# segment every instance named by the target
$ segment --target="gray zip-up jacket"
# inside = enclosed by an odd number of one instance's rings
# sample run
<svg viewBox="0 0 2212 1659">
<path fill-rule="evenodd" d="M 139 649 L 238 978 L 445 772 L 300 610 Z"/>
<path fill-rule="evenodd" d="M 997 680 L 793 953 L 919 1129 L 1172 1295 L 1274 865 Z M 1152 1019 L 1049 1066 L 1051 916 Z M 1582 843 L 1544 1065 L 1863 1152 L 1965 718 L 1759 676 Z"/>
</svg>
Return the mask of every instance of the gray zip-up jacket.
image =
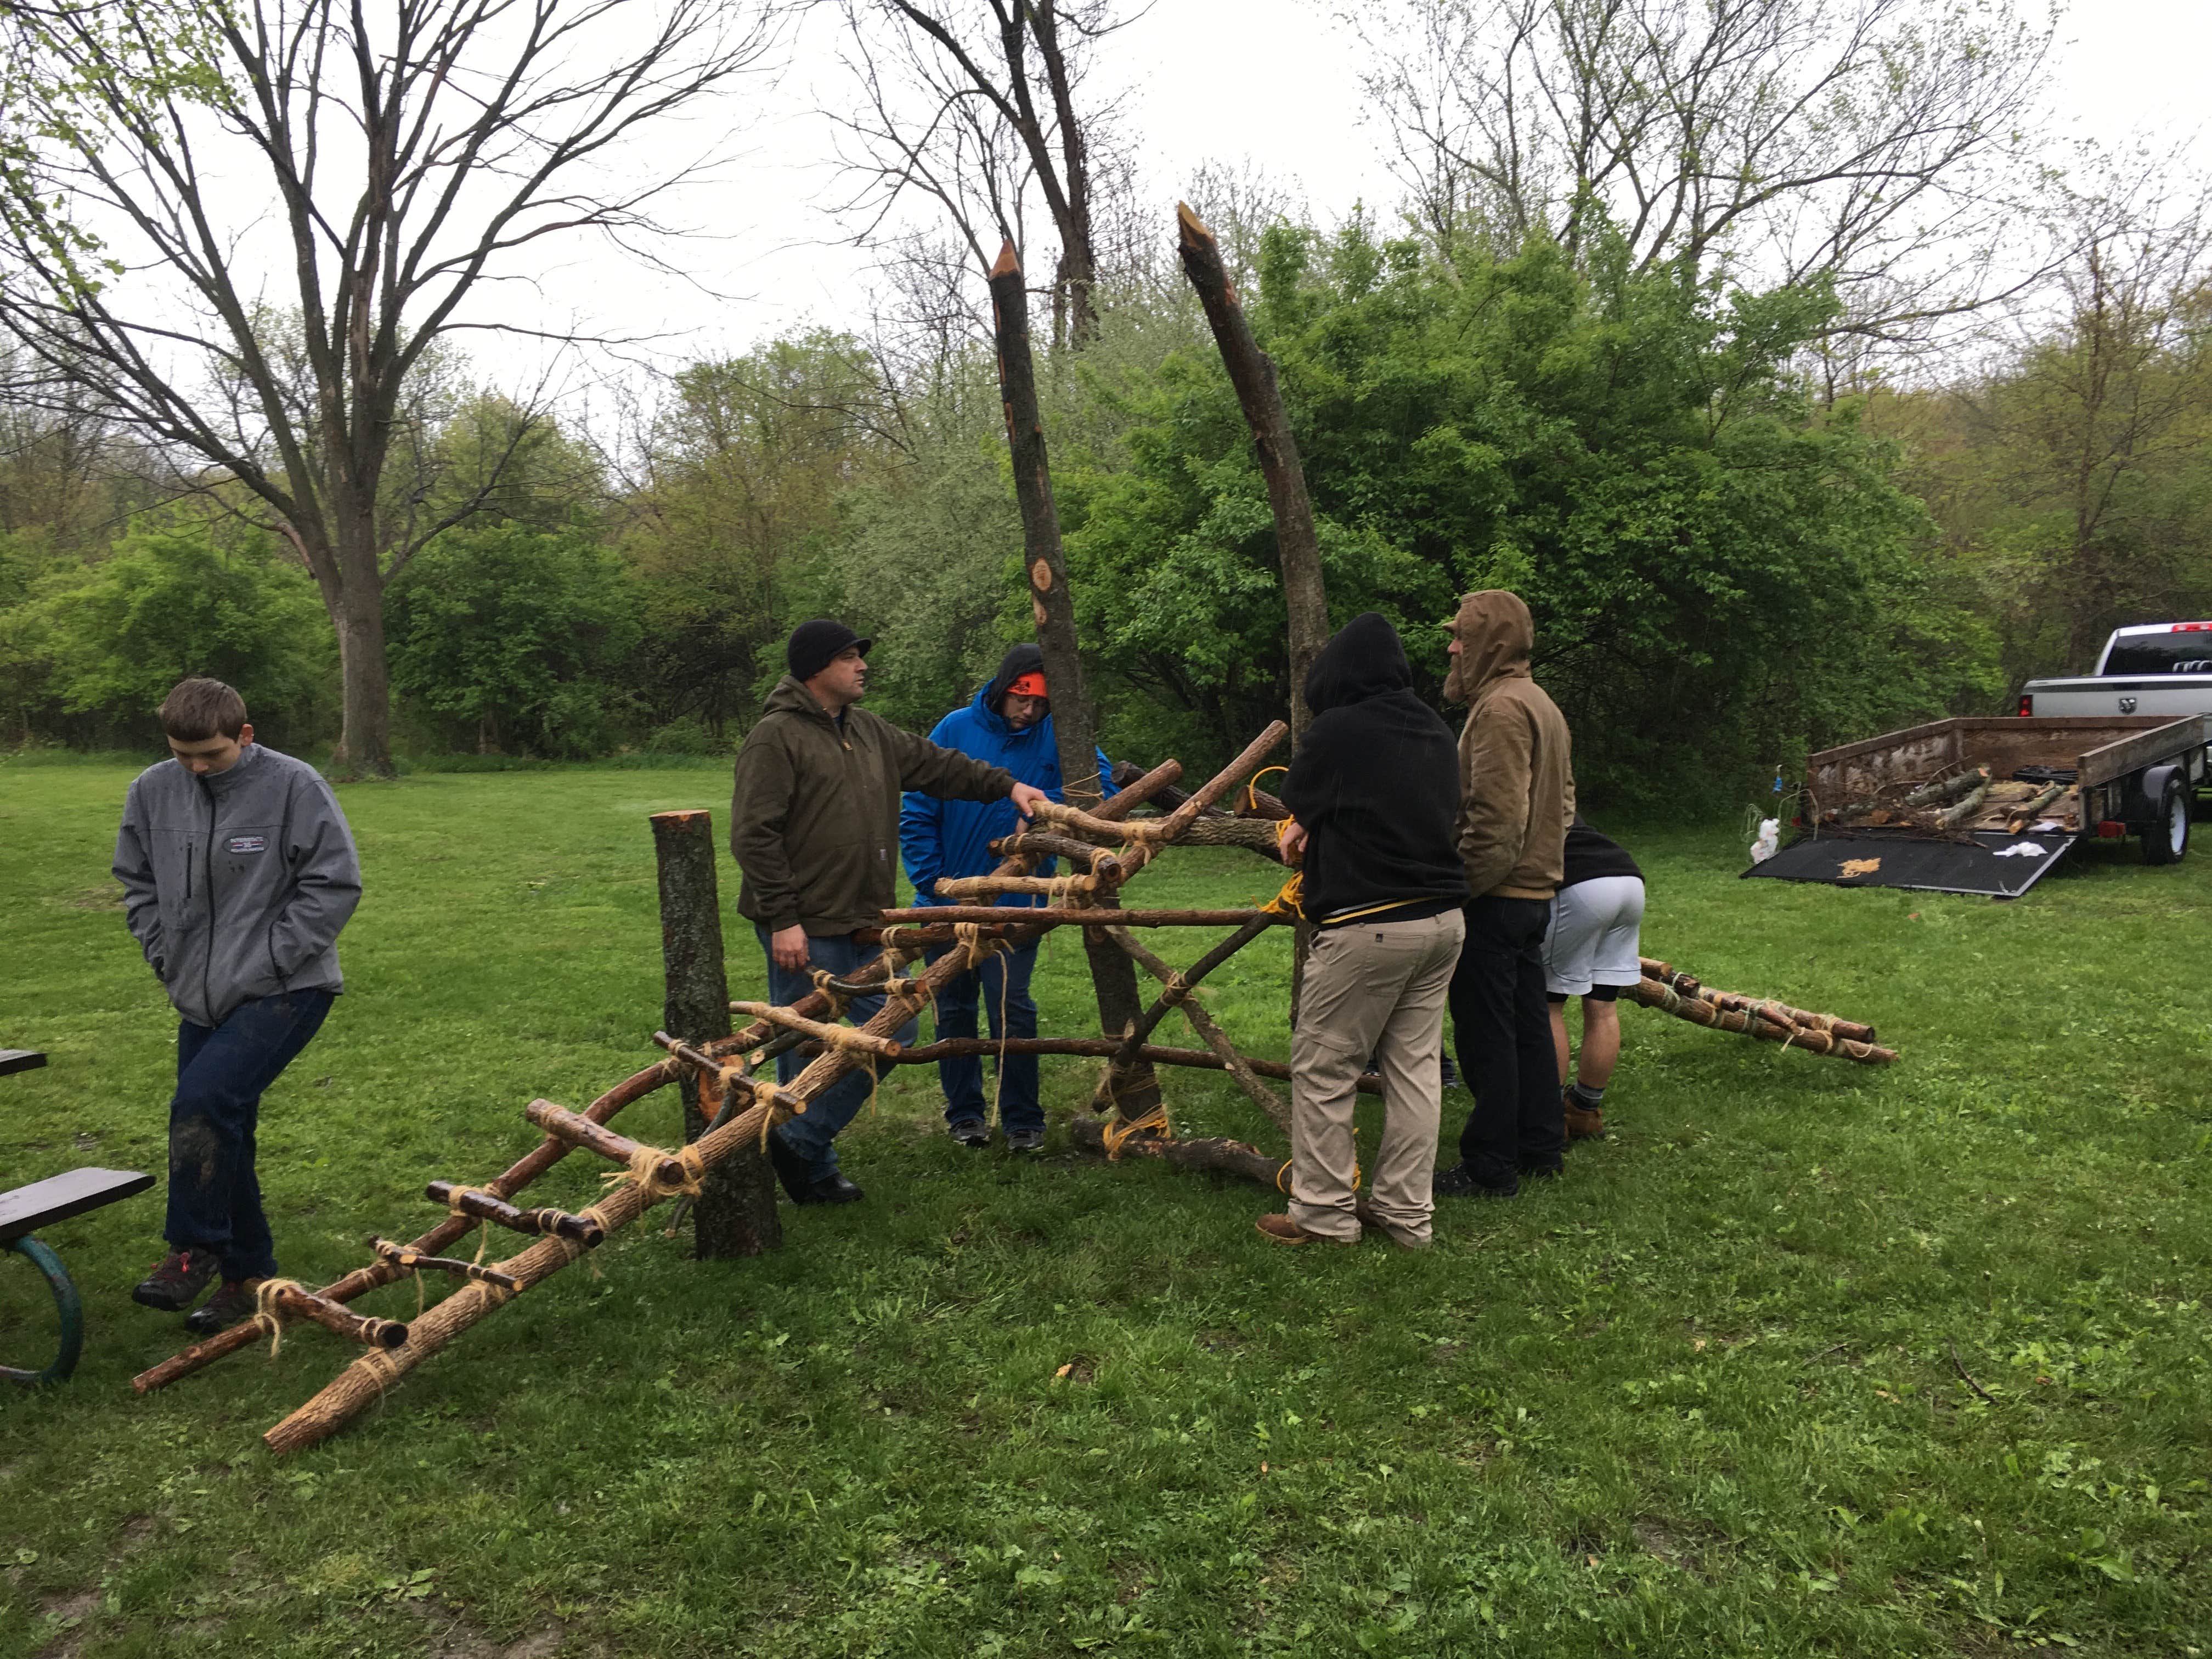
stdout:
<svg viewBox="0 0 2212 1659">
<path fill-rule="evenodd" d="M 112 869 L 124 887 L 127 924 L 184 1020 L 212 1028 L 247 1000 L 296 989 L 343 990 L 334 941 L 357 905 L 362 890 L 358 861 L 349 825 L 330 787 L 312 765 L 252 743 L 228 770 L 200 778 L 174 759 L 149 767 L 130 786 Z"/>
</svg>

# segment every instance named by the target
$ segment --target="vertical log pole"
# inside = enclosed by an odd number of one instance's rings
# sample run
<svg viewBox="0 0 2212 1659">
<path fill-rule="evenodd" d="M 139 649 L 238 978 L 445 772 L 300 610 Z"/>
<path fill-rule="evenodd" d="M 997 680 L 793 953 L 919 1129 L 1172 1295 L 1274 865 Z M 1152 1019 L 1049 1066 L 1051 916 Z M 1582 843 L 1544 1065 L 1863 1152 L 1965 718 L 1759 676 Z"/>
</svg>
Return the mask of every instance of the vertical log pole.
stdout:
<svg viewBox="0 0 2212 1659">
<path fill-rule="evenodd" d="M 651 817 L 657 857 L 665 982 L 664 1029 L 695 1046 L 732 1034 L 711 814 L 704 810 L 658 813 Z M 756 1255 L 781 1246 L 782 1240 L 771 1170 L 757 1146 L 744 1149 L 709 1171 L 694 1211 L 696 1251 L 700 1258 Z M 685 1141 L 695 1141 L 704 1133 L 713 1115 L 696 1074 L 687 1069 L 681 1080 Z"/>
<path fill-rule="evenodd" d="M 1179 252 L 1183 268 L 1202 306 L 1251 433 L 1269 494 L 1288 620 L 1289 702 L 1293 746 L 1301 743 L 1309 715 L 1301 694 L 1307 672 L 1326 642 L 1329 631 L 1327 599 L 1312 510 L 1294 437 L 1283 403 L 1272 360 L 1258 347 L 1212 234 L 1186 204 L 1178 204 Z"/>
<path fill-rule="evenodd" d="M 1028 296 L 1017 252 L 1007 241 L 989 275 L 1004 409 L 1018 502 L 1024 526 L 1024 555 L 1066 794 L 1070 804 L 1090 810 L 1103 799 L 1108 781 L 1097 776 L 1095 713 L 1085 684 L 1078 646 L 1075 615 L 1053 495 L 1030 341 Z M 1118 1036 L 1133 1029 L 1144 1012 L 1133 963 L 1101 929 L 1085 929 L 1084 938 L 1103 1032 Z M 1144 1117 L 1160 1103 L 1158 1082 L 1148 1062 L 1116 1069 L 1112 1079 L 1114 1098 L 1125 1118 Z"/>
<path fill-rule="evenodd" d="M 1300 459 L 1271 359 L 1258 347 L 1212 234 L 1186 204 L 1178 203 L 1179 254 L 1187 276 L 1200 299 L 1252 435 L 1269 495 L 1287 614 L 1290 719 L 1294 751 L 1310 717 L 1302 694 L 1307 672 L 1326 642 L 1329 630 L 1327 598 L 1311 506 Z M 1290 1012 L 1295 1026 L 1312 934 L 1303 922 L 1297 927 Z"/>
</svg>

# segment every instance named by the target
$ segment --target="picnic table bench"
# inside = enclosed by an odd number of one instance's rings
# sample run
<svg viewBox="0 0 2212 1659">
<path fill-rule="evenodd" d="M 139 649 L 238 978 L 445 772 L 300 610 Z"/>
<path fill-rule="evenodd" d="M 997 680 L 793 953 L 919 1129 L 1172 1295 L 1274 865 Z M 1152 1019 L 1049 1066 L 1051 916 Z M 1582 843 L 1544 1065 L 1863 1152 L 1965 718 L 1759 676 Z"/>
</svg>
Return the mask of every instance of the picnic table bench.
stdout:
<svg viewBox="0 0 2212 1659">
<path fill-rule="evenodd" d="M 66 1220 L 149 1189 L 156 1177 L 148 1173 L 82 1168 L 0 1193 L 0 1248 L 27 1257 L 42 1273 L 54 1295 L 60 1322 L 60 1344 L 55 1359 L 42 1370 L 33 1370 L 0 1364 L 0 1378 L 31 1384 L 60 1382 L 72 1375 L 82 1352 L 83 1331 L 81 1300 L 64 1264 L 50 1247 L 32 1236 L 40 1227 Z M 46 1063 L 44 1053 L 0 1048 L 0 1075 L 33 1069 Z"/>
</svg>

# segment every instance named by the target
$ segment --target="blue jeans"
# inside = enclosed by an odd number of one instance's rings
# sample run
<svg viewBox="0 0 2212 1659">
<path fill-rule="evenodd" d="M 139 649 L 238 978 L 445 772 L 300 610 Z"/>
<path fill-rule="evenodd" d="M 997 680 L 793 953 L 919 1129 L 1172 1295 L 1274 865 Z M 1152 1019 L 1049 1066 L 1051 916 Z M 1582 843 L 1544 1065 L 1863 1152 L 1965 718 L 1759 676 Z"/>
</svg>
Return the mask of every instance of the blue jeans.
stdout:
<svg viewBox="0 0 2212 1659">
<path fill-rule="evenodd" d="M 225 1280 L 273 1276 L 277 1267 L 255 1171 L 256 1133 L 260 1097 L 315 1035 L 335 999 L 328 990 L 301 990 L 249 1000 L 213 1028 L 180 1021 L 178 1042 L 178 1084 L 170 1109 L 169 1177 L 165 1235 L 173 1249 L 216 1254 Z"/>
<path fill-rule="evenodd" d="M 992 1037 L 1035 1038 L 1038 1030 L 1038 1010 L 1029 991 L 1039 946 L 1034 942 L 1019 951 L 993 955 L 979 969 L 960 975 L 937 993 L 935 1029 L 937 1039 L 975 1037 L 979 999 L 987 1012 Z M 1000 1115 L 1002 1129 L 1044 1128 L 1046 1120 L 1039 1101 L 1039 1061 L 1035 1054 L 1010 1054 L 1000 1060 Z M 941 1060 L 938 1066 L 949 1123 L 988 1119 L 981 1059 L 970 1056 Z M 927 960 L 934 963 L 948 948 L 928 951 Z M 1006 1030 L 1001 1030 L 1002 997 Z"/>
<path fill-rule="evenodd" d="M 870 1061 L 865 1061 L 809 1103 L 806 1112 L 787 1121 L 774 1132 L 789 1149 L 805 1159 L 815 1181 L 828 1179 L 838 1171 L 834 1139 L 852 1120 L 872 1093 Z M 879 947 L 860 945 L 846 935 L 808 936 L 810 967 L 825 969 L 836 977 L 846 978 L 880 954 Z M 814 990 L 810 974 L 786 972 L 775 963 L 769 930 L 757 926 L 756 932 L 768 960 L 770 1001 L 787 1006 Z M 882 1010 L 885 999 L 879 996 L 854 998 L 847 1011 L 854 1024 L 863 1023 Z M 798 1076 L 806 1063 L 796 1053 L 785 1053 L 777 1060 L 778 1079 L 787 1084 Z M 918 1023 L 910 1021 L 895 1036 L 902 1044 L 912 1042 Z"/>
</svg>

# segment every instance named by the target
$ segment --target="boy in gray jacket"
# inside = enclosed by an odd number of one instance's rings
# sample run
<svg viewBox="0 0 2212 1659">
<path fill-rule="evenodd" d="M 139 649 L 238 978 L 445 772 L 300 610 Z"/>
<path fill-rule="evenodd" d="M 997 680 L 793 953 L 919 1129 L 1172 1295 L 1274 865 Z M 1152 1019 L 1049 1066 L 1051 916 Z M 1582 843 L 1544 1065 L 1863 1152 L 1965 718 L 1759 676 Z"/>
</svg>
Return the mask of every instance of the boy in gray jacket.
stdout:
<svg viewBox="0 0 2212 1659">
<path fill-rule="evenodd" d="M 360 870 L 349 826 L 329 787 L 311 765 L 256 744 L 240 695 L 220 681 L 194 678 L 178 684 L 160 708 L 160 719 L 174 758 L 146 769 L 130 787 L 112 870 L 125 889 L 127 924 L 179 1013 L 178 1085 L 170 1109 L 170 1176 L 165 1234 L 172 1250 L 132 1291 L 135 1301 L 168 1311 L 185 1311 L 220 1271 L 221 1289 L 185 1322 L 197 1334 L 212 1334 L 255 1312 L 256 1291 L 276 1269 L 254 1169 L 259 1097 L 313 1036 L 343 986 L 334 942 L 361 897 Z"/>
</svg>

